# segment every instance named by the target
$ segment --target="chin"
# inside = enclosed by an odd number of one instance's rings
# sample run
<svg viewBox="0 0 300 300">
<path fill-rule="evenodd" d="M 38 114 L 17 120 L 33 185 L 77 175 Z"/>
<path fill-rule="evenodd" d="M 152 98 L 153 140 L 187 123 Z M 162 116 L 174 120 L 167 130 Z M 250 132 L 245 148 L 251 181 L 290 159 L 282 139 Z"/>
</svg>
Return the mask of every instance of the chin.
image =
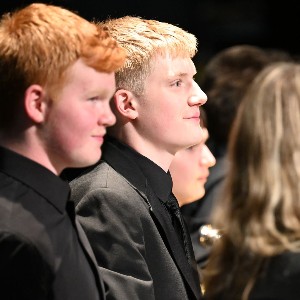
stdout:
<svg viewBox="0 0 300 300">
<path fill-rule="evenodd" d="M 186 205 L 194 202 L 199 200 L 199 198 L 197 198 L 193 197 L 191 200 L 191 198 L 185 201 L 182 205 Z"/>
<path fill-rule="evenodd" d="M 205 190 L 203 188 L 203 192 L 200 194 L 199 195 L 198 199 L 199 199 L 203 198 L 205 194 Z"/>
<path fill-rule="evenodd" d="M 202 191 L 197 193 L 197 196 L 194 197 L 195 200 L 193 202 L 201 199 L 205 194 L 204 188 L 203 190 L 200 190 Z"/>
<path fill-rule="evenodd" d="M 86 167 L 93 165 L 99 161 L 100 157 L 101 156 L 98 156 L 93 159 L 85 160 L 81 160 L 80 163 L 78 162 L 76 167 L 79 168 L 77 167 L 81 168 Z"/>
</svg>

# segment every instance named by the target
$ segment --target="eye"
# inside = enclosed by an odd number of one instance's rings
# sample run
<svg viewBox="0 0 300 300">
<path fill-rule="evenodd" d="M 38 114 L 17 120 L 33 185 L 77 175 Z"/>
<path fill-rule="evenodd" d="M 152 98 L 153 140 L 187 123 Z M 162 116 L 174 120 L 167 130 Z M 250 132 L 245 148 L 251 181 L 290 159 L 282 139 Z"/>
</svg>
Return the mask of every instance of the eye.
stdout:
<svg viewBox="0 0 300 300">
<path fill-rule="evenodd" d="M 193 145 L 194 146 L 190 146 L 189 148 L 185 149 L 190 152 L 195 152 L 202 151 L 202 150 L 205 145 L 202 141 L 201 143 Z"/>
<path fill-rule="evenodd" d="M 194 151 L 197 145 L 194 145 L 189 147 L 185 150 L 190 151 Z"/>
<path fill-rule="evenodd" d="M 180 87 L 182 84 L 182 80 L 177 80 L 173 82 L 172 82 L 171 86 Z"/>
<path fill-rule="evenodd" d="M 100 100 L 99 99 L 99 97 L 97 96 L 93 97 L 88 98 L 88 101 L 92 101 L 92 102 Z"/>
</svg>

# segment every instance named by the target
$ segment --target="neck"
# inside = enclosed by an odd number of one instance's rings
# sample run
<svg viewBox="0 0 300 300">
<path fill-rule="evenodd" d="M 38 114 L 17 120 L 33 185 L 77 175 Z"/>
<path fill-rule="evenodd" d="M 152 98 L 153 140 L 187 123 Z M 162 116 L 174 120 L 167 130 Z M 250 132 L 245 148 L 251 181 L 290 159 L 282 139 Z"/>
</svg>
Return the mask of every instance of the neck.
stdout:
<svg viewBox="0 0 300 300">
<path fill-rule="evenodd" d="M 168 172 L 171 163 L 174 157 L 175 156 L 164 148 L 166 147 L 162 145 L 162 146 L 155 144 L 151 141 L 143 137 L 139 136 L 130 136 L 124 133 L 120 133 L 116 135 L 111 133 L 109 134 L 123 143 L 129 146 L 142 155 L 146 157 L 152 161 L 160 167 L 166 172 Z"/>
<path fill-rule="evenodd" d="M 0 145 L 23 156 L 28 158 L 34 161 L 48 169 L 57 175 L 60 173 L 60 170 L 57 170 L 51 162 L 51 161 L 41 142 L 37 139 L 31 137 L 33 136 L 27 132 L 23 133 L 25 134 L 19 135 L 9 135 L 0 137 Z"/>
</svg>

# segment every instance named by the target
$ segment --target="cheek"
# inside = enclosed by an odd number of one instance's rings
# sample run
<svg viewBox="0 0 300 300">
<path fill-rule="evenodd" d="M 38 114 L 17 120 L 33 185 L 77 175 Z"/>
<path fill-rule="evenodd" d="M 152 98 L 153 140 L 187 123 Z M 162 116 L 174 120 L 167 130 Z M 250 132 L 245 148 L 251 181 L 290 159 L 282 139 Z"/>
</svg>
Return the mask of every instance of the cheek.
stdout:
<svg viewBox="0 0 300 300">
<path fill-rule="evenodd" d="M 176 163 L 173 168 L 173 172 L 172 175 L 174 183 L 175 184 L 178 186 L 179 186 L 184 189 L 188 186 L 191 180 L 191 166 L 184 160 L 181 161 Z"/>
<path fill-rule="evenodd" d="M 64 124 L 63 125 L 61 120 L 56 120 L 56 122 L 51 124 L 52 125 L 48 127 L 47 133 L 49 141 L 52 141 L 53 145 L 57 148 L 61 148 L 62 149 L 71 147 L 73 145 L 77 135 L 74 134 L 74 129 L 68 121 L 69 120 L 64 120 Z"/>
<path fill-rule="evenodd" d="M 97 125 L 97 116 L 100 114 L 96 112 L 99 112 L 99 109 L 95 107 L 90 107 L 86 108 L 85 106 L 74 106 L 73 108 L 69 108 L 65 109 L 57 114 L 56 119 L 57 124 L 61 124 L 62 128 L 67 128 L 67 129 L 72 131 L 73 128 L 74 135 L 75 134 L 81 132 L 83 132 L 91 129 Z"/>
<path fill-rule="evenodd" d="M 81 138 L 84 132 L 88 130 L 89 127 L 88 124 L 91 121 L 86 117 L 85 120 L 81 120 L 82 116 L 72 113 L 67 113 L 64 111 L 57 111 L 53 114 L 53 118 L 49 119 L 48 134 L 51 134 L 52 139 L 61 144 L 61 147 L 68 147 L 75 146 Z"/>
<path fill-rule="evenodd" d="M 198 162 L 197 153 L 196 151 L 187 149 L 185 154 L 182 158 L 181 161 L 181 170 L 186 174 L 193 174 L 198 168 Z"/>
<path fill-rule="evenodd" d="M 147 108 L 147 113 L 149 110 L 153 113 L 153 117 L 156 116 L 156 119 L 162 121 L 162 120 L 166 120 L 166 125 L 175 121 L 178 117 L 180 109 L 179 104 L 180 103 L 176 103 L 175 99 L 170 98 L 170 96 L 160 96 L 158 95 L 154 100 L 152 96 L 152 102 L 149 101 L 149 103 L 152 103 L 152 106 Z M 155 100 L 159 98 L 159 101 Z"/>
</svg>

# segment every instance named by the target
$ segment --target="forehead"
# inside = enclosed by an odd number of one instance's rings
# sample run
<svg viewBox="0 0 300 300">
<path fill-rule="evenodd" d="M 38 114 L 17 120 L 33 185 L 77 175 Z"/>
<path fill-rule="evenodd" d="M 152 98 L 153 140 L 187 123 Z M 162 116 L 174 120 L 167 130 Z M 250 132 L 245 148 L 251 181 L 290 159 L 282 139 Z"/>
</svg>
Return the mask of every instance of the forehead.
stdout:
<svg viewBox="0 0 300 300">
<path fill-rule="evenodd" d="M 62 85 L 61 92 L 62 96 L 65 93 L 71 93 L 82 96 L 91 96 L 111 97 L 115 89 L 115 72 L 107 73 L 98 71 L 91 67 L 87 65 L 80 59 L 70 66 L 64 74 L 64 81 Z"/>
<path fill-rule="evenodd" d="M 152 73 L 158 72 L 164 75 L 169 77 L 178 76 L 186 76 L 190 75 L 194 76 L 196 73 L 196 69 L 194 64 L 192 60 L 189 56 L 171 56 L 171 55 L 167 53 L 168 54 L 158 54 L 154 56 L 151 60 L 150 66 L 151 66 Z"/>
</svg>

